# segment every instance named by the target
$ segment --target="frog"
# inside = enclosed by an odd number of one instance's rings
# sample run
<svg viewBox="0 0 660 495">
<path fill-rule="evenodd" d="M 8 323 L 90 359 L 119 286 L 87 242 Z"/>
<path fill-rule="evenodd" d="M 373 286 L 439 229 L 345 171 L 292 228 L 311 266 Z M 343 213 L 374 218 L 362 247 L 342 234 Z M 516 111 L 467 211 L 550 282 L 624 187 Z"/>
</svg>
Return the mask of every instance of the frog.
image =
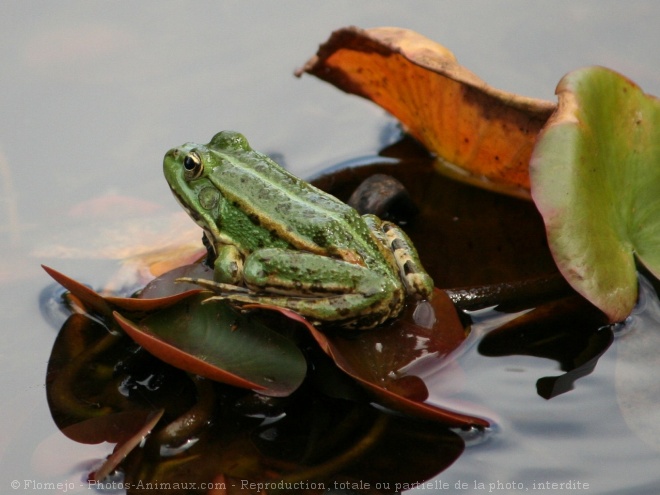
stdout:
<svg viewBox="0 0 660 495">
<path fill-rule="evenodd" d="M 223 131 L 214 135 L 207 145 L 188 143 L 167 151 L 163 163 L 164 175 L 173 195 L 188 214 L 203 230 L 213 261 L 213 280 L 201 278 L 181 278 L 213 292 L 207 300 L 223 300 L 237 306 L 256 305 L 279 308 L 300 315 L 316 327 L 338 327 L 351 330 L 373 329 L 399 316 L 409 299 L 430 300 L 433 293 L 433 280 L 423 267 L 414 244 L 400 226 L 370 214 L 362 215 L 342 201 L 292 174 L 265 154 L 253 150 L 243 134 L 233 131 Z"/>
</svg>

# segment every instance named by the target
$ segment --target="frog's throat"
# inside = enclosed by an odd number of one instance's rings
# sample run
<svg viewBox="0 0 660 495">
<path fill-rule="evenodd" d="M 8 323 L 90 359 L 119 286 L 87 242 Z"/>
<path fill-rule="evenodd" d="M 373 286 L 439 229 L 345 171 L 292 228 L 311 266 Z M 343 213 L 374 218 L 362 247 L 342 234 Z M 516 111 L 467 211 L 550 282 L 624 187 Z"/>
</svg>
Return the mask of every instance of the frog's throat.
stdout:
<svg viewBox="0 0 660 495">
<path fill-rule="evenodd" d="M 203 230 L 204 234 L 215 252 L 217 255 L 218 248 L 218 244 L 225 244 L 227 243 L 222 241 L 222 236 L 214 221 L 209 223 L 209 220 L 204 218 L 204 216 L 189 208 L 179 194 L 172 188 L 170 188 L 176 200 L 192 220 Z"/>
</svg>

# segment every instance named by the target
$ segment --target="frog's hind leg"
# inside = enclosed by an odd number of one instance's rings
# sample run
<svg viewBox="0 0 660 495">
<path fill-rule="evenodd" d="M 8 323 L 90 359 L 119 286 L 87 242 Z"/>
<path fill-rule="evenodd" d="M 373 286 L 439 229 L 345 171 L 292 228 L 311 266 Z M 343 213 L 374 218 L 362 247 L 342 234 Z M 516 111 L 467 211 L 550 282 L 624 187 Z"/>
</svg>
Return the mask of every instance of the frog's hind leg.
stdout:
<svg viewBox="0 0 660 495">
<path fill-rule="evenodd" d="M 222 299 L 241 304 L 249 303 L 279 306 L 299 313 L 314 323 L 334 323 L 349 328 L 371 328 L 399 313 L 403 305 L 403 291 L 400 283 L 380 273 L 359 265 L 336 259 L 311 253 L 277 248 L 265 248 L 254 252 L 246 258 L 243 273 L 246 289 L 210 282 L 202 284 L 218 293 L 213 299 Z"/>
</svg>

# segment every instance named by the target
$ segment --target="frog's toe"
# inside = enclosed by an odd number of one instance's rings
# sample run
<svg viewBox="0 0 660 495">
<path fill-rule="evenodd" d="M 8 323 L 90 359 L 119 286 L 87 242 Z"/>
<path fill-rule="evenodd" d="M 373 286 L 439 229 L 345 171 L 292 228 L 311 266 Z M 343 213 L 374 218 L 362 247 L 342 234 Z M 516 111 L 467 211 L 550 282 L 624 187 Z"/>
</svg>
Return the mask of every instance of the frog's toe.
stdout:
<svg viewBox="0 0 660 495">
<path fill-rule="evenodd" d="M 235 285 L 218 282 L 212 280 L 187 277 L 181 277 L 174 280 L 178 283 L 189 283 L 194 284 L 218 293 L 238 293 L 245 294 L 251 292 L 247 288 Z"/>
</svg>

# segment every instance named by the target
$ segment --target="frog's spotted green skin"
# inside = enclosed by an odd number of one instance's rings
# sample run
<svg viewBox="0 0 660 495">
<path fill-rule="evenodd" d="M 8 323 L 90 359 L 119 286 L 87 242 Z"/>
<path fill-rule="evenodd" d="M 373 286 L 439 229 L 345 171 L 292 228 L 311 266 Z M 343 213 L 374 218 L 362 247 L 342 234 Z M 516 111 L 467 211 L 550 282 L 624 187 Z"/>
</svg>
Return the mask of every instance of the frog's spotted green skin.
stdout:
<svg viewBox="0 0 660 495">
<path fill-rule="evenodd" d="M 422 267 L 413 244 L 401 229 L 372 215 L 360 216 L 356 211 L 339 200 L 290 174 L 266 156 L 251 149 L 246 139 L 239 133 L 226 131 L 216 134 L 208 145 L 186 144 L 168 151 L 164 160 L 164 174 L 175 196 L 187 212 L 203 229 L 216 254 L 213 281 L 195 279 L 194 282 L 216 291 L 216 297 L 238 303 L 255 303 L 280 306 L 299 313 L 316 325 L 329 324 L 358 329 L 370 329 L 401 313 L 406 295 L 424 299 L 431 298 L 434 283 Z"/>
</svg>

